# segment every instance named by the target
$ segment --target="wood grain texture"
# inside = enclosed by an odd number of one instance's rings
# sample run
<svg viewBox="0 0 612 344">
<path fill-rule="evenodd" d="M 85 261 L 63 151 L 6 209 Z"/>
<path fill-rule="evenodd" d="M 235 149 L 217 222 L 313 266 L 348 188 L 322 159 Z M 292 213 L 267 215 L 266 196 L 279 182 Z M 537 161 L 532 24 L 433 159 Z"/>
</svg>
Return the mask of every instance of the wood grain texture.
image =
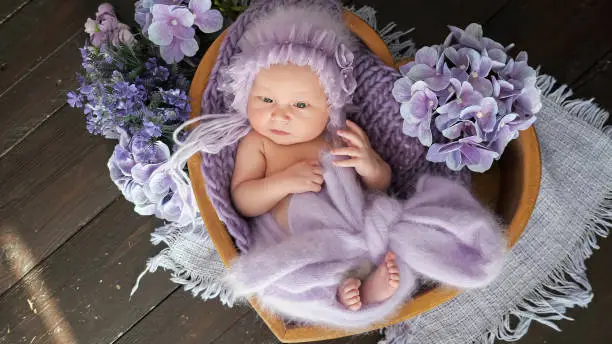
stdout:
<svg viewBox="0 0 612 344">
<path fill-rule="evenodd" d="M 57 251 L 33 270 L 16 285 L 0 297 L 0 343 L 59 343 L 63 344 L 84 343 L 110 343 L 139 320 L 177 287 L 164 273 L 147 277 L 146 288 L 141 288 L 132 299 L 128 300 L 131 287 L 144 265 L 143 258 L 151 256 L 160 250 L 150 244 L 150 233 L 160 222 L 152 217 L 144 217 L 134 213 L 132 204 L 119 198 L 99 216 L 80 231 Z M 28 258 L 28 245 L 23 241 L 21 254 Z"/>
<path fill-rule="evenodd" d="M 14 86 L 0 97 L 0 109 L 2 109 L 2 116 L 0 116 L 0 157 L 25 137 L 62 107 L 66 104 L 66 92 L 77 88 L 76 74 L 81 68 L 80 63 L 81 59 L 78 48 L 82 46 L 86 36 L 83 32 L 76 35 L 64 44 L 19 83 Z M 83 115 L 81 127 L 86 122 Z"/>
<path fill-rule="evenodd" d="M 32 268 L 63 244 L 69 238 L 121 194 L 110 179 L 106 163 L 110 156 L 115 142 L 90 135 L 85 129 L 82 115 L 72 108 L 65 107 L 20 144 L 0 159 L 0 234 L 5 245 L 2 249 L 0 264 L 0 294 L 9 288 Z M 19 238 L 28 249 L 28 256 L 25 260 L 19 251 L 11 249 L 10 242 L 14 236 Z"/>
<path fill-rule="evenodd" d="M 601 59 L 588 72 L 583 74 L 572 86 L 574 91 L 574 96 L 586 99 L 595 98 L 595 102 L 605 109 L 609 112 L 612 111 L 612 96 L 610 90 L 612 83 L 612 51 L 609 52 Z M 608 118 L 606 125 L 612 125 L 612 116 Z"/>
<path fill-rule="evenodd" d="M 272 332 L 267 328 L 265 323 L 261 319 L 256 312 L 250 311 L 239 320 L 230 331 L 228 331 L 211 343 L 218 344 L 277 344 L 279 342 Z"/>
<path fill-rule="evenodd" d="M 128 332 L 114 343 L 119 344 L 165 344 L 170 343 L 193 344 L 202 344 L 211 343 L 230 329 L 234 324 L 251 311 L 247 306 L 236 306 L 229 308 L 221 304 L 217 299 L 206 301 L 196 298 L 179 288 L 175 291 L 157 307 L 152 310 L 148 315 Z"/>
<path fill-rule="evenodd" d="M 612 2 L 607 0 L 590 0 L 568 1 L 544 0 L 513 0 L 505 8 L 484 25 L 484 34 L 504 44 L 516 43 L 514 54 L 521 50 L 526 50 L 529 54 L 529 64 L 535 66 L 542 65 L 542 72 L 553 75 L 564 83 L 571 83 L 600 59 L 612 46 L 612 22 L 610 18 L 612 11 Z"/>
<path fill-rule="evenodd" d="M 395 22 L 400 30 L 416 29 L 408 35 L 420 46 L 435 44 L 440 44 L 444 39 L 449 31 L 446 25 L 452 25 L 464 27 L 473 22 L 483 23 L 504 7 L 510 0 L 497 0 L 493 1 L 483 0 L 473 0 L 467 1 L 455 0 L 433 1 L 407 0 L 398 1 L 390 0 L 355 0 L 346 2 L 353 5 L 357 8 L 366 5 L 373 7 L 377 12 L 377 19 L 381 29 L 386 23 Z"/>
<path fill-rule="evenodd" d="M 92 0 L 69 1 L 61 0 L 39 0 L 31 3 L 26 6 L 13 18 L 0 26 L 0 65 L 4 66 L 0 71 L 0 94 L 4 93 L 8 88 L 33 70 L 64 42 L 82 30 L 86 17 L 94 17 L 100 0 Z M 121 20 L 131 23 L 133 17 L 134 6 L 132 2 L 109 1 L 115 5 L 117 13 Z"/>
<path fill-rule="evenodd" d="M 22 9 L 29 3 L 33 0 L 3 0 L 0 3 L 0 25 L 2 25 L 12 18 Z"/>
</svg>

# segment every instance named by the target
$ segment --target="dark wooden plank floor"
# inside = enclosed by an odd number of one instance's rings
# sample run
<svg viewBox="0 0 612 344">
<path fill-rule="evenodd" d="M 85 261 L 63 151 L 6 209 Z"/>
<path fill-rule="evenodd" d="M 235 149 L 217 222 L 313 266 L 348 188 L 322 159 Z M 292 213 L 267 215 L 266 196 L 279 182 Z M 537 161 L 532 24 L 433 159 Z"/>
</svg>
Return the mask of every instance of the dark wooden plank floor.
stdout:
<svg viewBox="0 0 612 344">
<path fill-rule="evenodd" d="M 65 92 L 75 86 L 75 72 L 80 68 L 78 48 L 85 41 L 82 29 L 85 18 L 94 15 L 99 0 L 2 0 L 0 7 L 0 343 L 160 343 L 275 343 L 273 336 L 253 311 L 246 307 L 225 308 L 217 301 L 202 302 L 169 282 L 167 273 L 159 272 L 145 278 L 139 291 L 132 300 L 128 300 L 129 290 L 147 258 L 160 250 L 149 243 L 149 234 L 159 221 L 136 215 L 109 179 L 106 163 L 115 143 L 86 133 L 82 114 L 65 105 Z M 412 36 L 419 45 L 439 43 L 447 33 L 446 24 L 463 26 L 473 21 L 483 23 L 486 34 L 505 43 L 515 42 L 518 49 L 528 49 L 531 63 L 571 85 L 580 97 L 594 97 L 605 107 L 612 108 L 612 90 L 606 82 L 612 82 L 612 2 L 605 0 L 560 1 L 556 0 L 456 0 L 424 1 L 356 0 L 347 2 L 356 5 L 371 4 L 378 10 L 380 23 L 394 21 L 403 29 L 417 27 Z M 603 240 L 599 251 L 587 263 L 596 297 L 588 309 L 571 309 L 568 314 L 576 320 L 560 322 L 561 334 L 536 323 L 519 343 L 612 343 L 612 325 L 608 313 L 612 306 L 612 242 Z M 377 343 L 378 333 L 323 342 L 329 344 Z M 132 1 L 112 1 L 123 21 L 129 21 L 133 14 Z"/>
</svg>

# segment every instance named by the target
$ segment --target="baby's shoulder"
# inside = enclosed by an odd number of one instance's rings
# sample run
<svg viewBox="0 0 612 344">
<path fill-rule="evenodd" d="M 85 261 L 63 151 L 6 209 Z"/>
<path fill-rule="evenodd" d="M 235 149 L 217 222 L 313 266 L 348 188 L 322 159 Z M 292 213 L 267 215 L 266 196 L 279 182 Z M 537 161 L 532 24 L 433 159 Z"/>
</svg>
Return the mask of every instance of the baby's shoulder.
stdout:
<svg viewBox="0 0 612 344">
<path fill-rule="evenodd" d="M 249 133 L 242 138 L 238 146 L 238 150 L 247 150 L 251 152 L 256 151 L 262 151 L 263 153 L 263 149 L 265 142 L 266 138 L 252 129 Z"/>
</svg>

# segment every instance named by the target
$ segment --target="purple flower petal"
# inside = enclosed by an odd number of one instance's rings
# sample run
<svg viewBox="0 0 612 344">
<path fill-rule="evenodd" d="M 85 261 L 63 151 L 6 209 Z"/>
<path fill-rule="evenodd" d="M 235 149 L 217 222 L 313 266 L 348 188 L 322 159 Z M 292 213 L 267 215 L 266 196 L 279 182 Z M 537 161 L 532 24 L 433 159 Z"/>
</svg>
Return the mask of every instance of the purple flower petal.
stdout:
<svg viewBox="0 0 612 344">
<path fill-rule="evenodd" d="M 392 91 L 392 94 L 395 100 L 400 103 L 409 101 L 411 97 L 411 93 L 412 81 L 406 77 L 402 77 L 395 81 Z"/>
<path fill-rule="evenodd" d="M 160 46 L 160 54 L 164 61 L 170 64 L 179 62 L 184 58 L 184 54 L 181 49 L 180 44 L 180 39 L 174 38 L 172 42 L 168 45 Z"/>
<path fill-rule="evenodd" d="M 449 74 L 446 74 L 442 75 L 437 75 L 433 77 L 425 78 L 424 80 L 433 91 L 439 91 L 444 89 L 448 87 L 450 83 L 451 75 Z"/>
<path fill-rule="evenodd" d="M 167 29 L 167 25 L 160 21 L 151 23 L 148 29 L 148 35 L 150 40 L 154 43 L 158 45 L 163 46 L 169 45 L 172 41 L 173 36 L 173 32 Z"/>
<path fill-rule="evenodd" d="M 438 54 L 437 50 L 431 47 L 426 46 L 418 50 L 415 55 L 415 60 L 417 64 L 424 64 L 430 67 L 434 67 L 436 64 L 438 60 Z"/>
<path fill-rule="evenodd" d="M 410 70 L 407 74 L 408 77 L 414 81 L 423 80 L 427 78 L 435 77 L 436 73 L 434 69 L 424 64 L 416 64 Z"/>
<path fill-rule="evenodd" d="M 404 76 L 408 76 L 408 72 L 416 65 L 416 62 L 415 61 L 411 61 L 399 67 L 399 69 L 400 73 Z"/>
<path fill-rule="evenodd" d="M 195 23 L 202 32 L 207 33 L 212 33 L 220 30 L 223 26 L 223 17 L 221 13 L 217 10 L 210 10 L 202 14 L 198 14 L 195 20 Z"/>
<path fill-rule="evenodd" d="M 199 47 L 197 42 L 194 38 L 190 38 L 190 39 L 181 40 L 180 43 L 180 48 L 184 55 L 187 56 L 194 56 L 197 52 Z"/>
</svg>

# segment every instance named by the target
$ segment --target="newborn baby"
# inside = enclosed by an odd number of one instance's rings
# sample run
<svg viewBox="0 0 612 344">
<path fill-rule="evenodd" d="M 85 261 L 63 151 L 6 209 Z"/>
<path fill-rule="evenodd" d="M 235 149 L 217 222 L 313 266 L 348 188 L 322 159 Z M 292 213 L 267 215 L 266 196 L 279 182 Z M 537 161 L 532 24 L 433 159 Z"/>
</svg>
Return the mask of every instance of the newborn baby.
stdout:
<svg viewBox="0 0 612 344">
<path fill-rule="evenodd" d="M 332 149 L 325 135 L 329 119 L 328 101 L 317 76 L 310 67 L 291 64 L 277 64 L 259 71 L 254 80 L 247 102 L 247 115 L 252 129 L 240 142 L 237 150 L 231 188 L 232 198 L 237 209 L 244 217 L 257 217 L 269 212 L 284 231 L 289 232 L 288 207 L 291 195 L 308 192 L 320 192 L 324 180 L 318 158 L 323 150 L 331 150 L 331 154 L 349 157 L 343 160 L 336 160 L 334 164 L 341 167 L 354 168 L 365 186 L 370 189 L 385 191 L 390 184 L 391 174 L 390 167 L 371 147 L 366 133 L 353 122 L 346 121 L 346 129 L 337 131 L 337 135 L 343 139 L 345 147 Z M 384 301 L 392 295 L 398 286 L 400 277 L 394 254 L 388 251 L 383 263 L 362 282 L 356 278 L 347 278 L 338 288 L 338 298 L 348 309 L 356 311 L 364 304 Z"/>
</svg>

